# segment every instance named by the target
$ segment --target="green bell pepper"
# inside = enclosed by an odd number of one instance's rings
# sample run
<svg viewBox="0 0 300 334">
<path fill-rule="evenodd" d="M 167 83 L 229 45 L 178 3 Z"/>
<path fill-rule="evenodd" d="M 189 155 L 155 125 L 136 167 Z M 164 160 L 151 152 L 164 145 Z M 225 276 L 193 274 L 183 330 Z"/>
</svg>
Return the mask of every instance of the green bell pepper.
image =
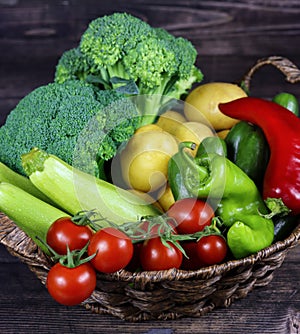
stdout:
<svg viewBox="0 0 300 334">
<path fill-rule="evenodd" d="M 196 157 L 199 157 L 205 154 L 214 153 L 218 154 L 222 156 L 226 156 L 227 154 L 227 149 L 226 142 L 222 139 L 216 136 L 212 137 L 207 137 L 202 140 L 198 148 L 196 155 Z"/>
<path fill-rule="evenodd" d="M 270 152 L 268 144 L 262 131 L 259 127 L 251 124 L 245 121 L 241 121 L 232 127 L 225 139 L 226 145 L 227 143 L 228 158 L 244 171 L 254 182 L 261 189 L 266 168 L 269 160 Z"/>
<path fill-rule="evenodd" d="M 184 198 L 188 198 L 193 197 L 190 191 L 186 187 L 183 181 L 182 174 L 180 168 L 184 165 L 184 161 L 182 161 L 183 156 L 183 152 L 187 148 L 193 150 L 196 148 L 196 144 L 192 144 L 189 142 L 181 142 L 179 145 L 179 151 L 170 158 L 168 165 L 168 178 L 170 187 L 175 200 L 178 200 Z M 215 153 L 225 157 L 227 153 L 226 145 L 225 141 L 217 137 L 208 137 L 203 139 L 198 148 L 196 155 L 197 157 L 211 153 Z"/>
<path fill-rule="evenodd" d="M 183 176 L 181 168 L 185 165 L 183 158 L 183 153 L 187 147 L 193 150 L 196 148 L 196 144 L 188 142 L 181 142 L 179 145 L 179 151 L 171 157 L 168 163 L 168 180 L 171 191 L 175 200 L 176 201 L 180 199 L 193 197 L 192 195 L 187 189 L 184 183 Z"/>
<path fill-rule="evenodd" d="M 181 157 L 180 164 L 178 167 L 181 173 L 181 179 L 185 187 L 191 196 L 207 200 L 216 211 L 216 215 L 220 217 L 228 229 L 227 236 L 227 242 L 230 249 L 235 258 L 241 258 L 254 253 L 272 244 L 274 233 L 274 226 L 272 220 L 262 216 L 269 212 L 254 182 L 236 165 L 227 158 L 217 154 L 208 154 L 193 158 L 186 150 L 180 150 Z"/>
<path fill-rule="evenodd" d="M 230 248 L 235 258 L 242 258 L 249 255 L 253 254 L 272 244 L 274 236 L 274 226 L 272 220 L 264 218 L 256 213 L 256 214 L 244 216 L 242 219 L 238 220 L 232 225 L 228 231 L 227 236 L 227 241 Z"/>
</svg>

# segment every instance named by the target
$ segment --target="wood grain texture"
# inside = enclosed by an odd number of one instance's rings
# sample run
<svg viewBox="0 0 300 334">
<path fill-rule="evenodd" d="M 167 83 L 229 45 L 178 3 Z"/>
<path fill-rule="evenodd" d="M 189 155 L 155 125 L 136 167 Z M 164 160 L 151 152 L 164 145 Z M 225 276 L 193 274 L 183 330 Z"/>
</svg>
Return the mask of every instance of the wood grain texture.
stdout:
<svg viewBox="0 0 300 334">
<path fill-rule="evenodd" d="M 38 86 L 52 81 L 56 63 L 62 52 L 75 46 L 90 20 L 102 15 L 118 11 L 127 11 L 147 21 L 154 26 L 164 27 L 177 36 L 182 36 L 190 39 L 197 49 L 199 56 L 196 62 L 205 74 L 205 82 L 214 81 L 238 82 L 257 59 L 271 55 L 281 55 L 288 58 L 300 67 L 300 4 L 298 0 L 242 0 L 232 1 L 164 0 L 145 1 L 141 0 L 113 1 L 109 2 L 92 0 L 0 0 L 0 125 L 4 122 L 7 114 L 23 96 Z M 248 295 L 246 299 L 237 301 L 228 308 L 218 309 L 198 319 L 185 319 L 170 321 L 133 324 L 124 322 L 113 317 L 93 314 L 80 307 L 67 307 L 59 305 L 52 300 L 45 288 L 28 268 L 16 258 L 11 256 L 4 247 L 0 245 L 0 333 L 131 333 L 156 334 L 191 333 L 300 334 L 300 296 L 299 287 L 300 269 L 299 265 L 300 247 L 291 250 L 282 266 L 275 272 L 273 280 L 267 287 L 256 289 Z M 270 97 L 283 90 L 291 92 L 300 98 L 299 85 L 287 84 L 281 74 L 273 68 L 265 67 L 256 74 L 252 82 L 253 95 Z"/>
<path fill-rule="evenodd" d="M 7 114 L 20 98 L 36 87 L 53 80 L 54 68 L 62 52 L 76 45 L 81 35 L 91 20 L 99 16 L 117 11 L 126 11 L 145 20 L 154 26 L 164 27 L 175 35 L 189 38 L 199 53 L 197 64 L 204 71 L 205 81 L 225 80 L 230 81 L 238 81 L 249 67 L 259 58 L 271 55 L 283 55 L 298 63 L 300 56 L 300 5 L 298 1 L 258 1 L 198 1 L 194 0 L 158 1 L 145 1 L 137 0 L 108 2 L 89 0 L 83 2 L 78 0 L 64 1 L 0 0 L 0 44 L 1 56 L 0 69 L 1 77 L 6 79 L 0 83 L 1 123 Z M 276 73 L 265 68 L 265 72 L 258 75 L 258 88 L 253 93 L 262 96 L 269 96 L 275 93 L 283 79 Z M 296 94 L 297 89 L 291 85 L 290 90 Z"/>
</svg>

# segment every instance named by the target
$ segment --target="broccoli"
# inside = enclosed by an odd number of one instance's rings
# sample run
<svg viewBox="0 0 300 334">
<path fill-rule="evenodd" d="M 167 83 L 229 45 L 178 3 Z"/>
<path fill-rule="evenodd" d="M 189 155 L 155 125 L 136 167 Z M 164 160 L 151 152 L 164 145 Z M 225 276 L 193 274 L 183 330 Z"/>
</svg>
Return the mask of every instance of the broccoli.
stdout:
<svg viewBox="0 0 300 334">
<path fill-rule="evenodd" d="M 61 84 L 57 83 L 51 83 L 37 88 L 24 97 L 10 113 L 5 123 L 0 129 L 0 160 L 14 170 L 24 175 L 21 163 L 21 155 L 28 152 L 33 147 L 37 147 L 57 156 L 66 162 L 88 173 L 101 177 L 101 168 L 104 162 L 112 158 L 121 143 L 129 139 L 134 133 L 139 123 L 139 115 L 135 106 L 130 100 L 114 90 L 100 90 L 94 86 L 83 81 L 75 80 L 70 80 Z"/>
<path fill-rule="evenodd" d="M 56 66 L 55 81 L 61 83 L 68 79 L 75 79 L 83 80 L 106 89 L 117 89 L 129 94 L 145 95 L 144 99 L 140 98 L 135 101 L 141 114 L 141 125 L 153 122 L 163 106 L 173 99 L 180 99 L 191 88 L 193 83 L 201 81 L 203 77 L 201 72 L 194 64 L 198 53 L 191 42 L 184 38 L 174 36 L 162 28 L 155 28 L 138 18 L 126 13 L 114 13 L 114 14 L 101 17 L 91 21 L 87 29 L 83 32 L 78 46 L 74 49 L 65 51 Z"/>
<path fill-rule="evenodd" d="M 87 59 L 83 56 L 79 49 L 80 48 L 74 48 L 67 51 L 65 51 L 59 60 L 59 66 L 57 66 L 57 70 L 56 75 L 58 83 L 62 83 L 68 80 L 80 79 L 85 80 L 86 78 L 86 74 L 93 71 L 90 64 L 89 64 Z"/>
</svg>

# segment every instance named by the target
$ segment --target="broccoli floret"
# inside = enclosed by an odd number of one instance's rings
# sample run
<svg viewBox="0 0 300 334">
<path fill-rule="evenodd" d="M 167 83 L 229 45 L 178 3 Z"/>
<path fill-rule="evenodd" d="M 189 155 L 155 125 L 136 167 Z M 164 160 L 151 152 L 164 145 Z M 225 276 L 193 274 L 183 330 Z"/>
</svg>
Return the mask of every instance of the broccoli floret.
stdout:
<svg viewBox="0 0 300 334">
<path fill-rule="evenodd" d="M 114 14 L 101 17 L 91 21 L 87 29 L 82 35 L 79 47 L 82 53 L 101 71 L 104 67 L 108 72 L 110 77 L 119 77 L 127 79 L 130 79 L 129 74 L 122 64 L 122 59 L 127 52 L 135 48 L 139 42 L 147 40 L 148 38 L 152 36 L 152 28 L 145 22 L 133 16 L 126 13 L 114 13 Z"/>
<path fill-rule="evenodd" d="M 56 67 L 57 82 L 62 83 L 69 80 L 78 79 L 82 79 L 84 80 L 87 73 L 92 71 L 91 65 L 89 64 L 87 59 L 83 56 L 79 49 L 80 48 L 73 48 L 63 53 Z"/>
<path fill-rule="evenodd" d="M 126 13 L 114 13 L 114 14 L 101 17 L 91 21 L 86 31 L 82 34 L 80 42 L 77 48 L 80 52 L 80 57 L 83 57 L 85 71 L 73 61 L 63 61 L 64 54 L 59 62 L 55 75 L 55 81 L 60 82 L 64 81 L 65 73 L 70 73 L 72 77 L 92 83 L 105 89 L 122 89 L 125 82 L 130 83 L 134 82 L 139 95 L 144 95 L 147 102 L 142 102 L 142 98 L 135 100 L 142 103 L 136 104 L 142 116 L 140 125 L 151 123 L 161 111 L 161 107 L 173 99 L 180 99 L 191 88 L 193 83 L 201 81 L 203 76 L 201 72 L 195 65 L 197 52 L 191 42 L 184 38 L 174 36 L 164 29 L 152 27 L 147 23 L 138 18 Z M 63 70 L 60 70 L 60 63 L 64 63 Z M 147 96 L 157 95 L 152 99 Z M 75 68 L 81 69 L 76 73 Z M 125 86 L 124 91 L 128 93 Z M 68 69 L 69 65 L 73 68 Z"/>
<path fill-rule="evenodd" d="M 56 66 L 55 77 L 56 75 L 55 81 L 58 83 L 63 83 L 69 80 L 83 80 L 92 83 L 94 79 L 97 84 L 101 84 L 105 89 L 110 89 L 111 85 L 109 81 L 108 75 L 105 69 L 99 69 L 93 65 L 86 56 L 82 53 L 78 47 L 65 51 L 60 58 Z"/>
<path fill-rule="evenodd" d="M 24 174 L 21 163 L 21 155 L 28 152 L 33 147 L 37 147 L 57 156 L 68 163 L 74 165 L 84 171 L 99 177 L 99 168 L 102 164 L 101 160 L 109 160 L 114 156 L 119 145 L 130 138 L 136 129 L 139 122 L 139 114 L 134 104 L 123 95 L 113 90 L 100 90 L 94 86 L 79 80 L 69 80 L 62 84 L 54 83 L 39 87 L 24 97 L 10 113 L 5 123 L 0 129 L 0 160 L 19 173 Z"/>
</svg>

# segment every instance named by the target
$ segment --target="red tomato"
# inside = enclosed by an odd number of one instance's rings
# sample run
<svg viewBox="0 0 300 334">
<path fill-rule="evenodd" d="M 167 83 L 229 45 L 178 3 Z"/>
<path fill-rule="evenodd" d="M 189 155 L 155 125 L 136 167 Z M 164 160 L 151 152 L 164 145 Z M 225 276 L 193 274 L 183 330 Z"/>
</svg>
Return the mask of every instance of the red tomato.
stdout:
<svg viewBox="0 0 300 334">
<path fill-rule="evenodd" d="M 133 245 L 131 239 L 124 233 L 112 227 L 107 227 L 98 231 L 94 234 L 90 240 L 90 243 L 88 247 L 88 256 L 92 255 L 96 253 L 96 255 L 91 261 L 91 262 L 95 269 L 101 272 L 106 273 L 112 273 L 117 271 L 126 267 L 130 261 L 133 255 Z"/>
<path fill-rule="evenodd" d="M 67 253 L 67 244 L 70 250 L 70 251 L 82 249 L 87 243 L 90 239 L 93 234 L 92 230 L 87 226 L 81 226 L 76 224 L 72 222 L 71 217 L 63 217 L 58 219 L 52 224 L 48 230 L 47 235 L 47 244 L 57 252 L 57 253 L 62 255 Z"/>
<path fill-rule="evenodd" d="M 210 236 L 205 236 L 200 239 L 197 243 L 197 253 L 200 260 L 202 262 L 206 265 L 211 265 L 220 263 L 225 259 L 227 252 L 227 244 L 225 240 L 222 236 L 216 235 L 208 235 Z"/>
<path fill-rule="evenodd" d="M 182 262 L 183 253 L 174 245 L 169 241 L 170 248 L 165 246 L 161 241 L 160 237 L 157 237 L 146 240 L 140 250 L 140 259 L 141 265 L 143 269 L 148 271 L 155 270 L 165 270 L 173 268 L 179 268 Z"/>
<path fill-rule="evenodd" d="M 185 252 L 187 256 L 188 257 L 183 256 L 183 260 L 182 263 L 181 268 L 187 270 L 196 270 L 204 266 L 204 263 L 199 259 L 197 249 L 197 242 L 195 241 L 186 241 L 181 243 L 181 245 Z"/>
<path fill-rule="evenodd" d="M 201 231 L 207 226 L 211 224 L 211 221 L 214 216 L 214 212 L 211 206 L 207 202 L 193 198 L 185 198 L 175 202 L 170 208 L 167 213 L 169 217 L 171 217 L 176 220 L 177 224 L 176 230 L 180 234 L 190 234 Z"/>
<path fill-rule="evenodd" d="M 79 304 L 88 298 L 93 292 L 96 286 L 96 273 L 93 267 L 89 263 L 85 263 L 73 268 L 69 268 L 62 265 L 58 262 L 50 269 L 47 276 L 46 285 L 48 290 L 50 294 L 55 300 L 61 304 L 70 306 Z"/>
</svg>

